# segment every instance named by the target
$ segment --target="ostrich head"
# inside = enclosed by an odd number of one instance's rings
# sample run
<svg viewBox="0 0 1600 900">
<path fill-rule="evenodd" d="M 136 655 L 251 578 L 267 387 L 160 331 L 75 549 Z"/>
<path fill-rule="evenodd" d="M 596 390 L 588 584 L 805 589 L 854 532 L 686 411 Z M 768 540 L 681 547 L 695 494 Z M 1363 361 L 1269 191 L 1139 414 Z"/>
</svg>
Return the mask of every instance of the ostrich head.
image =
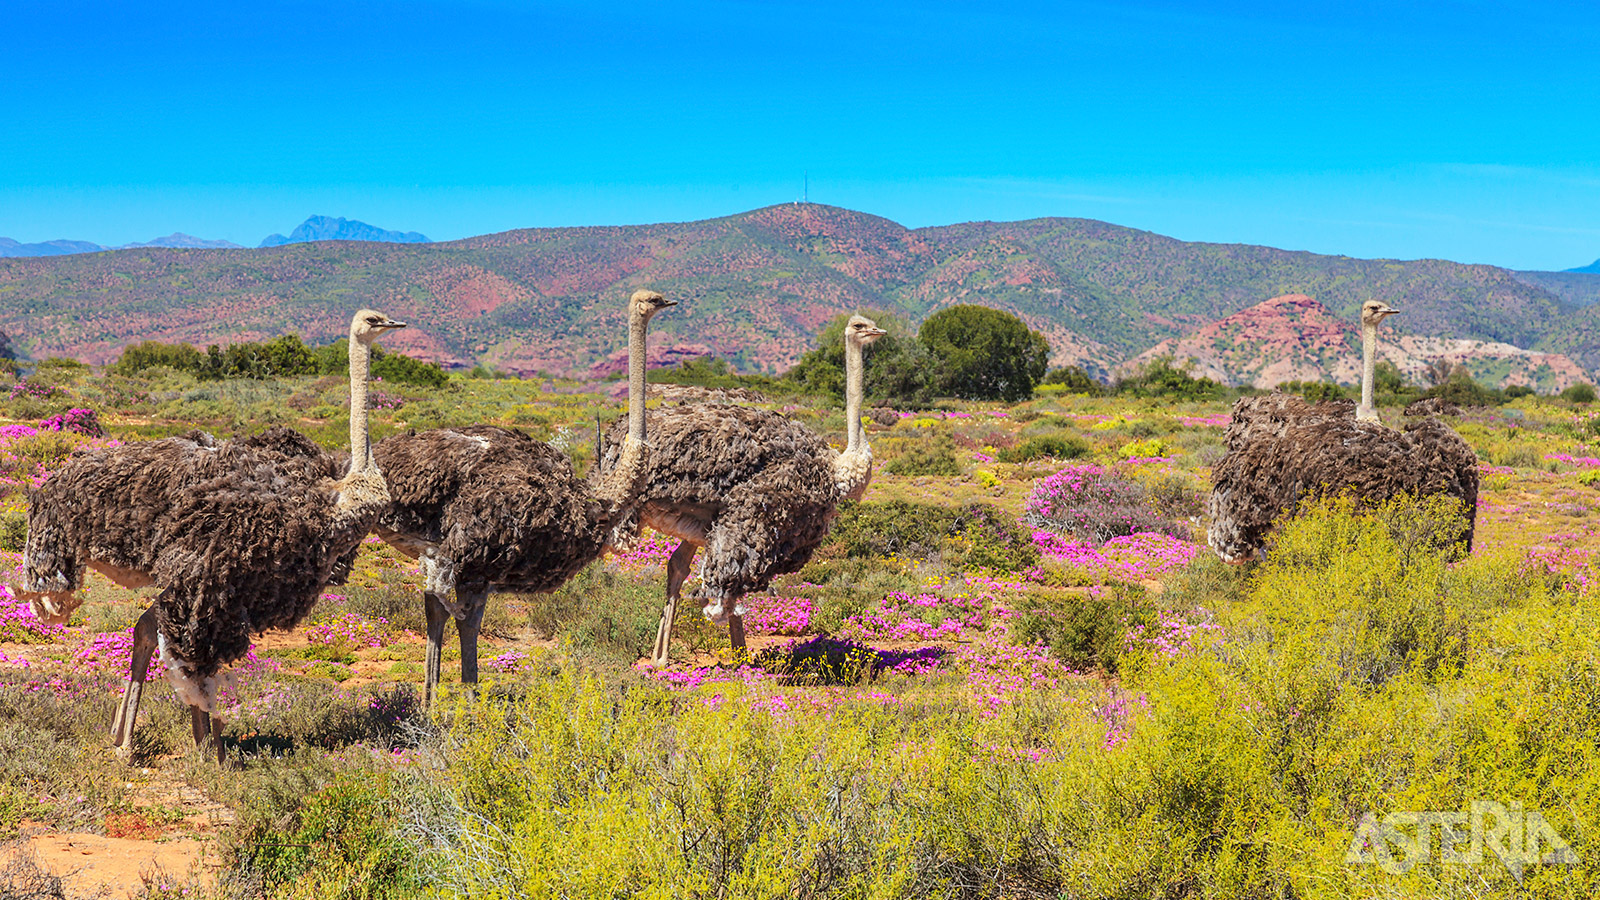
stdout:
<svg viewBox="0 0 1600 900">
<path fill-rule="evenodd" d="M 886 330 L 878 327 L 873 320 L 860 315 L 853 315 L 847 322 L 845 334 L 848 341 L 863 347 L 868 346 L 882 336 L 888 334 Z"/>
<path fill-rule="evenodd" d="M 1390 307 L 1380 301 L 1370 299 L 1363 304 L 1360 317 L 1363 325 L 1369 325 L 1375 327 L 1387 316 L 1400 313 L 1400 311 Z"/>
<path fill-rule="evenodd" d="M 353 316 L 350 335 L 353 340 L 368 345 L 390 331 L 406 327 L 406 323 L 394 320 L 385 314 L 371 309 L 362 309 Z"/>
<path fill-rule="evenodd" d="M 678 301 L 668 299 L 658 292 L 641 289 L 634 292 L 630 298 L 629 305 L 630 317 L 639 317 L 646 320 L 662 309 L 676 305 Z"/>
</svg>

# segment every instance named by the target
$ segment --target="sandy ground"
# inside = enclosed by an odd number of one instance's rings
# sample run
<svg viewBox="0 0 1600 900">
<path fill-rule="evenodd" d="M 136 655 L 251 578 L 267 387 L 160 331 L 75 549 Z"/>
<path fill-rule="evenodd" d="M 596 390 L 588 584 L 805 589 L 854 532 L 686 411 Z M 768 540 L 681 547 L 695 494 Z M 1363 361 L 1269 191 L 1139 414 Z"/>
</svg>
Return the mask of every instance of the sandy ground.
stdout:
<svg viewBox="0 0 1600 900">
<path fill-rule="evenodd" d="M 62 879 L 67 896 L 73 900 L 95 898 L 129 898 L 142 889 L 145 877 L 161 874 L 186 882 L 192 872 L 204 883 L 211 883 L 220 865 L 214 843 L 211 839 L 183 837 L 146 840 L 79 833 L 44 833 L 30 836 L 24 828 L 24 837 L 0 849 L 0 866 L 17 852 L 32 853 L 39 868 Z"/>
</svg>

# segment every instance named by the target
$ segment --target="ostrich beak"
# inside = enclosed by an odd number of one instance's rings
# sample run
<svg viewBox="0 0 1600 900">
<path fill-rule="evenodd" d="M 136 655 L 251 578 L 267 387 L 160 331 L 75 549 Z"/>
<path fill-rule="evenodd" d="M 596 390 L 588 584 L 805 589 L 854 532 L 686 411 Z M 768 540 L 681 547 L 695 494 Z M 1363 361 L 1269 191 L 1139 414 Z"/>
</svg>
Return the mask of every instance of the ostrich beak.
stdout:
<svg viewBox="0 0 1600 900">
<path fill-rule="evenodd" d="M 886 329 L 880 328 L 873 328 L 866 333 L 871 336 L 878 337 L 885 335 L 888 333 Z"/>
<path fill-rule="evenodd" d="M 662 308 L 679 305 L 680 301 L 673 299 L 664 299 L 661 303 Z"/>
<path fill-rule="evenodd" d="M 1379 311 L 1381 315 L 1387 316 L 1400 313 L 1402 311 L 1391 307 L 1385 306 Z"/>
</svg>

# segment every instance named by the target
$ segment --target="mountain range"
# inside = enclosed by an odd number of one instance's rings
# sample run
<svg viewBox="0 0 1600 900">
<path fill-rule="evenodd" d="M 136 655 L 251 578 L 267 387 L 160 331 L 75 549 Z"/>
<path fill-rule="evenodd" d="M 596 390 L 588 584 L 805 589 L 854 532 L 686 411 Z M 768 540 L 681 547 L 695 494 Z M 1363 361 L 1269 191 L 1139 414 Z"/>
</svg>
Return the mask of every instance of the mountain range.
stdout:
<svg viewBox="0 0 1600 900">
<path fill-rule="evenodd" d="M 56 256 L 100 252 L 116 249 L 133 249 L 153 247 L 199 249 L 243 249 L 242 245 L 225 240 L 209 240 L 182 233 L 175 233 L 145 242 L 131 243 L 112 247 L 86 241 L 60 239 L 34 243 L 21 243 L 9 238 L 0 237 L 0 257 Z M 259 247 L 272 247 L 292 243 L 333 240 L 411 243 L 426 243 L 429 239 L 420 233 L 385 230 L 356 220 L 315 215 L 309 217 L 288 235 L 273 234 L 263 239 Z"/>
<path fill-rule="evenodd" d="M 206 240 L 182 233 L 174 233 L 150 241 L 126 244 L 115 247 L 107 247 L 86 241 L 58 240 L 35 243 L 20 243 L 12 239 L 0 237 L 0 257 L 58 256 L 85 253 L 92 253 L 115 249 L 131 249 L 153 247 L 213 249 L 242 249 L 241 245 L 224 240 Z"/>
<path fill-rule="evenodd" d="M 783 371 L 811 346 L 818 330 L 837 312 L 876 308 L 916 323 L 951 303 L 979 303 L 1013 311 L 1050 340 L 1054 364 L 1078 364 L 1101 377 L 1163 343 L 1182 340 L 1266 300 L 1297 294 L 1315 299 L 1334 325 L 1353 332 L 1356 309 L 1371 296 L 1405 309 L 1392 323 L 1392 338 L 1434 339 L 1407 352 L 1458 352 L 1462 340 L 1564 356 L 1587 376 L 1600 365 L 1600 274 L 1530 273 L 1437 260 L 1365 260 L 1249 245 L 1188 242 L 1094 220 L 1053 218 L 909 229 L 881 217 L 819 204 L 786 204 L 703 221 L 632 226 L 524 229 L 442 243 L 298 243 L 262 249 L 183 250 L 145 248 L 90 255 L 0 260 L 0 324 L 30 356 L 68 355 L 103 364 L 137 339 L 182 340 L 201 345 L 295 331 L 314 343 L 339 337 L 351 307 L 368 304 L 414 324 L 386 340 L 397 349 L 458 367 L 480 362 L 514 372 L 590 376 L 617 368 L 624 330 L 622 297 L 646 284 L 683 302 L 652 323 L 652 356 L 663 360 L 714 352 L 743 370 Z M 1476 370 L 1491 380 L 1511 378 L 1491 347 Z M 1253 381 L 1261 369 L 1241 364 L 1226 380 Z M 1300 312 L 1312 332 L 1331 326 Z"/>
<path fill-rule="evenodd" d="M 1564 271 L 1575 273 L 1600 273 L 1600 258 L 1589 265 L 1571 269 Z"/>
</svg>

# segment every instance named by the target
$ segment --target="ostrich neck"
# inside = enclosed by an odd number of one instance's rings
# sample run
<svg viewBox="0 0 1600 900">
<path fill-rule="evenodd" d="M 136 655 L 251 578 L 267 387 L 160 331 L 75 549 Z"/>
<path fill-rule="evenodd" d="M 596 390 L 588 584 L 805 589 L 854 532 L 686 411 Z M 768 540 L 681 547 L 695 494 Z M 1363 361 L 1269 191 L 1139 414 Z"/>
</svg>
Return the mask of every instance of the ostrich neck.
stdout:
<svg viewBox="0 0 1600 900">
<path fill-rule="evenodd" d="M 643 443 L 645 436 L 647 337 L 648 318 L 641 315 L 631 315 L 629 331 L 629 358 L 628 381 L 629 414 L 628 435 L 633 441 Z"/>
<path fill-rule="evenodd" d="M 605 474 L 597 492 L 600 498 L 613 504 L 618 513 L 642 490 L 645 471 L 646 407 L 647 316 L 631 315 L 629 332 L 628 401 L 629 415 L 627 436 L 623 443 L 617 464 Z"/>
<path fill-rule="evenodd" d="M 863 359 L 863 349 L 847 339 L 845 347 L 847 434 L 846 454 L 859 453 L 865 441 L 861 425 L 864 386 Z"/>
<path fill-rule="evenodd" d="M 847 444 L 844 452 L 835 457 L 833 464 L 836 487 L 844 497 L 859 500 L 864 495 L 871 478 L 871 452 L 866 440 L 861 422 L 863 399 L 863 351 L 860 346 L 846 341 L 846 394 Z"/>
<path fill-rule="evenodd" d="M 352 334 L 349 343 L 350 405 L 350 449 L 351 455 L 350 474 L 365 472 L 370 463 L 370 438 L 368 420 L 368 379 L 370 364 L 370 348 Z"/>
<path fill-rule="evenodd" d="M 1363 360 L 1360 413 L 1362 418 L 1376 418 L 1375 410 L 1373 406 L 1377 341 L 1377 329 L 1375 324 L 1364 322 L 1362 326 Z"/>
</svg>

